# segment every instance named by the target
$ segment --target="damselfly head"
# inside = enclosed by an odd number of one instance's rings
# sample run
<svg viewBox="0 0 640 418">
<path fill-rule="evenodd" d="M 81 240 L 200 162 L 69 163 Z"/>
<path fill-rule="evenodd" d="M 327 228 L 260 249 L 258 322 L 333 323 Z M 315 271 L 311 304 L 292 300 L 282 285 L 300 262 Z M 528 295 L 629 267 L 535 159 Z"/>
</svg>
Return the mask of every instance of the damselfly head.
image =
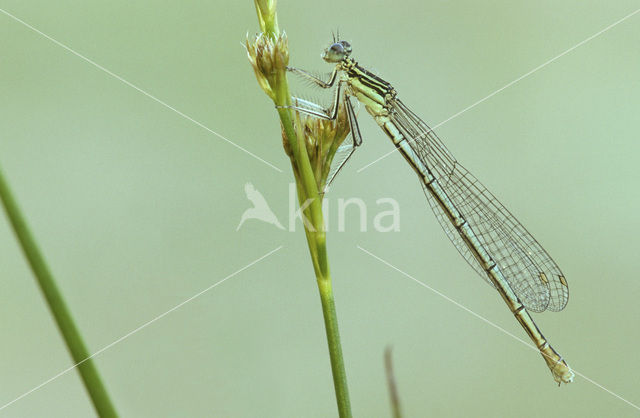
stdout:
<svg viewBox="0 0 640 418">
<path fill-rule="evenodd" d="M 326 62 L 335 63 L 339 62 L 343 60 L 349 56 L 352 50 L 350 44 L 346 41 L 339 41 L 334 43 L 328 48 L 324 52 L 322 57 Z"/>
</svg>

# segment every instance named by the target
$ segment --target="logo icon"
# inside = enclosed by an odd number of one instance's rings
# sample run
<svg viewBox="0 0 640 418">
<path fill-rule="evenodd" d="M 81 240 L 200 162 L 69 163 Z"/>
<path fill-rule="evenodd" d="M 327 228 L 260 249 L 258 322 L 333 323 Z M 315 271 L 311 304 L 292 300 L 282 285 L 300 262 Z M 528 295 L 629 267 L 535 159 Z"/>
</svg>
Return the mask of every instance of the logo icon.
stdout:
<svg viewBox="0 0 640 418">
<path fill-rule="evenodd" d="M 242 214 L 241 219 L 236 231 L 240 229 L 244 222 L 250 219 L 256 219 L 274 225 L 278 228 L 284 230 L 285 228 L 281 225 L 276 216 L 267 203 L 263 195 L 254 187 L 252 183 L 246 182 L 244 188 L 247 199 L 254 205 Z"/>
</svg>

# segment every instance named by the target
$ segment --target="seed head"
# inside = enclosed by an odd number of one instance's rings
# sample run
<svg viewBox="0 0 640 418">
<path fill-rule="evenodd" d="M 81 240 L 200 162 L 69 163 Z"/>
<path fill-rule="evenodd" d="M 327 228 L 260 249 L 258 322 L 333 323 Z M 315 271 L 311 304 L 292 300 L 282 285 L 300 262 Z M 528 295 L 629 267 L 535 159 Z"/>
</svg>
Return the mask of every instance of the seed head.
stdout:
<svg viewBox="0 0 640 418">
<path fill-rule="evenodd" d="M 332 162 L 338 148 L 345 140 L 350 131 L 346 110 L 344 103 L 340 103 L 335 121 L 302 114 L 300 118 L 302 124 L 305 143 L 311 164 L 314 169 L 319 189 L 323 190 L 329 173 L 331 169 Z"/>
<path fill-rule="evenodd" d="M 289 61 L 288 40 L 285 33 L 280 34 L 276 38 L 272 38 L 262 33 L 255 36 L 252 40 L 246 39 L 246 46 L 248 58 L 254 70 L 258 82 L 260 86 L 271 99 L 275 99 L 274 91 L 277 87 L 277 75 L 285 72 Z"/>
</svg>

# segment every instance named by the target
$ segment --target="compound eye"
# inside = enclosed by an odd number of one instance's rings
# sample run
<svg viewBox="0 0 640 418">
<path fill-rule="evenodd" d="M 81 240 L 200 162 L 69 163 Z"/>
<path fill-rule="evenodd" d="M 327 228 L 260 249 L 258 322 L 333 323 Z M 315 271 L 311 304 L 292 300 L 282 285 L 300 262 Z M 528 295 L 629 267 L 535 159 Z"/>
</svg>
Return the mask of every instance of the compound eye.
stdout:
<svg viewBox="0 0 640 418">
<path fill-rule="evenodd" d="M 344 50 L 343 45 L 339 43 L 334 43 L 330 48 L 332 52 L 338 53 L 342 53 Z"/>
<path fill-rule="evenodd" d="M 346 41 L 342 41 L 340 42 L 343 48 L 344 53 L 348 55 L 350 54 L 352 49 L 350 43 Z"/>
</svg>

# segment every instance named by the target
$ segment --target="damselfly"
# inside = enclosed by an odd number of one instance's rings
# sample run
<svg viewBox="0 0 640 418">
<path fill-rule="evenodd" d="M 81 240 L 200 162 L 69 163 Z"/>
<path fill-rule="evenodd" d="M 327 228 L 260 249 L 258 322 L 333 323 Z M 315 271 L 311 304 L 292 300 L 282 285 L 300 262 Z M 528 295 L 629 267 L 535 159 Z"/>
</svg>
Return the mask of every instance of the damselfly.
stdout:
<svg viewBox="0 0 640 418">
<path fill-rule="evenodd" d="M 360 66 L 350 55 L 351 47 L 348 42 L 335 39 L 322 56 L 326 62 L 336 64 L 329 81 L 324 81 L 300 69 L 288 69 L 325 89 L 337 85 L 332 106 L 328 109 L 304 100 L 296 100 L 294 109 L 324 119 L 335 119 L 342 102 L 345 106 L 351 129 L 351 140 L 341 146 L 345 154 L 334 166 L 326 184 L 331 182 L 339 170 L 362 142 L 352 102 L 353 96 L 359 101 L 392 141 L 395 146 L 418 175 L 430 205 L 449 238 L 468 263 L 491 285 L 497 290 L 511 311 L 539 350 L 558 384 L 572 382 L 574 375 L 567 363 L 550 345 L 527 311 L 562 311 L 568 300 L 568 287 L 563 273 L 543 248 L 509 211 L 470 173 L 460 165 L 431 128 L 398 99 L 396 91 L 389 83 Z"/>
</svg>

